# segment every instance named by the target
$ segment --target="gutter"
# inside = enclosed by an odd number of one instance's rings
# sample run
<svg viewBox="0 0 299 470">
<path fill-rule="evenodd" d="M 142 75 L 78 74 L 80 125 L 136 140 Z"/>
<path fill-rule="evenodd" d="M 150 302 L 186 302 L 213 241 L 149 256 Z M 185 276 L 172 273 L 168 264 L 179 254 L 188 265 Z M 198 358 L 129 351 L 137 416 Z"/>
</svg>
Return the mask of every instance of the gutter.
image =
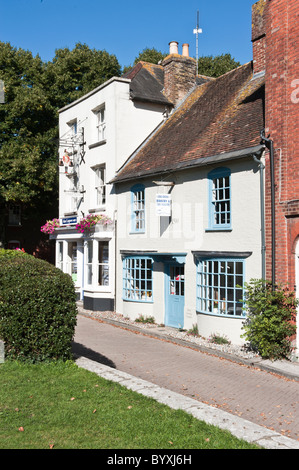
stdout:
<svg viewBox="0 0 299 470">
<path fill-rule="evenodd" d="M 128 181 L 132 181 L 137 179 L 151 177 L 158 175 L 162 175 L 166 173 L 171 173 L 175 171 L 182 170 L 192 169 L 192 168 L 216 164 L 231 160 L 250 157 L 254 154 L 260 154 L 264 149 L 264 145 L 257 145 L 257 146 L 235 151 L 232 151 L 211 156 L 194 159 L 187 161 L 178 162 L 177 164 L 172 163 L 170 166 L 161 169 L 137 172 L 135 174 L 122 177 L 121 172 L 125 166 L 136 154 L 138 150 L 142 147 L 140 146 L 137 150 L 118 171 L 119 175 L 118 174 L 108 183 L 120 183 Z M 146 140 L 142 145 L 142 146 L 148 141 Z M 158 127 L 163 124 L 162 122 Z"/>
<path fill-rule="evenodd" d="M 272 266 L 271 265 L 272 271 L 272 290 L 275 290 L 275 270 L 276 272 L 275 244 L 276 239 L 275 234 L 275 198 L 274 175 L 274 147 L 273 140 L 265 137 L 265 130 L 261 130 L 261 137 L 265 144 L 269 150 L 270 156 L 270 172 L 271 194 L 271 236 L 272 244 L 271 248 Z"/>
<path fill-rule="evenodd" d="M 265 280 L 265 253 L 266 249 L 265 240 L 265 226 L 264 205 L 264 173 L 265 165 L 257 158 L 256 154 L 252 154 L 253 158 L 256 163 L 257 163 L 260 170 L 260 201 L 261 223 L 261 243 L 262 265 L 262 279 Z"/>
</svg>

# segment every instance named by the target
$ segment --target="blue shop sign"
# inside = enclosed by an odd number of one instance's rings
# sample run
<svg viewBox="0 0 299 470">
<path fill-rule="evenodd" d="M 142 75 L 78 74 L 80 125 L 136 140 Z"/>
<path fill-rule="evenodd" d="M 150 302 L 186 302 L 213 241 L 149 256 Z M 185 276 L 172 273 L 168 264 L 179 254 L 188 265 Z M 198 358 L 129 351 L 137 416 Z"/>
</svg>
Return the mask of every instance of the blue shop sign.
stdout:
<svg viewBox="0 0 299 470">
<path fill-rule="evenodd" d="M 66 217 L 61 219 L 61 223 L 62 227 L 64 225 L 73 225 L 77 224 L 77 217 Z"/>
</svg>

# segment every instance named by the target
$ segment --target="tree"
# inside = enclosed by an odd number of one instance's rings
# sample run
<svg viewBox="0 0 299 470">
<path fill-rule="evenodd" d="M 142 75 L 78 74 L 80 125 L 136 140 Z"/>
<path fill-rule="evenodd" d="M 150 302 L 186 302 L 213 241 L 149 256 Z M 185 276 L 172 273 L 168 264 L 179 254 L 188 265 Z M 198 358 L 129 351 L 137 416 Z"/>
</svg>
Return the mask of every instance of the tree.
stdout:
<svg viewBox="0 0 299 470">
<path fill-rule="evenodd" d="M 121 68 L 116 56 L 110 54 L 105 51 L 91 49 L 85 44 L 77 43 L 73 51 L 67 48 L 55 50 L 55 56 L 52 61 L 46 64 L 46 74 L 50 95 L 51 102 L 59 108 L 64 106 L 72 102 L 100 85 L 114 76 L 120 76 L 121 72 Z"/>
<path fill-rule="evenodd" d="M 120 66 L 115 56 L 110 55 L 105 51 L 90 50 L 87 45 L 77 44 L 73 51 L 67 48 L 57 50 L 54 58 L 51 62 L 44 63 L 39 56 L 33 57 L 31 52 L 14 48 L 8 43 L 0 42 L 0 80 L 4 81 L 5 93 L 5 103 L 0 105 L 0 242 L 4 240 L 5 214 L 9 204 L 13 203 L 21 206 L 27 213 L 26 217 L 36 219 L 42 214 L 44 218 L 52 218 L 57 216 L 58 206 L 58 109 L 70 103 L 112 77 L 120 75 Z"/>
<path fill-rule="evenodd" d="M 234 69 L 241 65 L 240 63 L 236 61 L 231 55 L 232 54 L 225 54 L 220 55 L 214 56 L 203 56 L 198 59 L 198 74 L 216 78 L 228 72 L 229 71 Z"/>
<path fill-rule="evenodd" d="M 134 65 L 136 65 L 139 61 L 143 61 L 155 64 L 157 64 L 165 58 L 168 54 L 157 50 L 154 48 L 144 48 L 142 52 L 141 51 L 137 57 L 136 57 L 134 61 Z"/>
<path fill-rule="evenodd" d="M 55 107 L 49 102 L 45 76 L 45 67 L 39 56 L 33 57 L 31 52 L 14 48 L 8 43 L 0 43 L 0 78 L 4 81 L 5 93 L 5 103 L 0 105 L 0 199 L 6 203 L 13 202 L 37 206 L 45 192 L 52 192 L 55 187 L 56 163 L 54 136 L 56 136 L 57 115 Z"/>
<path fill-rule="evenodd" d="M 234 69 L 241 65 L 240 63 L 236 61 L 229 53 L 220 55 L 214 56 L 203 56 L 198 59 L 198 74 L 213 77 L 218 77 L 229 71 Z M 134 65 L 136 65 L 139 61 L 143 61 L 155 64 L 157 64 L 165 58 L 168 54 L 157 50 L 154 48 L 146 48 L 134 59 Z M 124 68 L 123 73 L 125 73 L 132 67 L 130 66 Z"/>
<path fill-rule="evenodd" d="M 135 59 L 133 65 L 135 65 L 139 62 L 142 61 L 157 64 L 165 58 L 168 54 L 157 50 L 154 48 L 146 48 L 141 52 L 140 52 L 138 56 Z M 131 64 L 130 66 L 125 66 L 123 69 L 123 73 L 125 73 L 132 68 Z"/>
</svg>

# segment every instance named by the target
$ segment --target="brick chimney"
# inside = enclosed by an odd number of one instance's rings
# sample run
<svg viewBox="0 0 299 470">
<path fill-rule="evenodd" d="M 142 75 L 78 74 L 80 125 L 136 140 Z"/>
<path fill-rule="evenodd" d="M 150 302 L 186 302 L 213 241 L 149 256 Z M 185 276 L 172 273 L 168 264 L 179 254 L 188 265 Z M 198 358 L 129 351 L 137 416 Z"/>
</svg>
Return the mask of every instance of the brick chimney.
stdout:
<svg viewBox="0 0 299 470">
<path fill-rule="evenodd" d="M 252 5 L 252 35 L 253 57 L 253 67 L 254 73 L 265 71 L 266 57 L 265 55 L 266 51 L 266 0 L 260 0 Z"/>
<path fill-rule="evenodd" d="M 189 44 L 183 44 L 183 50 L 182 55 L 179 55 L 178 50 L 178 43 L 174 41 L 169 43 L 169 54 L 162 63 L 164 70 L 164 95 L 176 106 L 196 84 L 196 59 L 189 57 Z"/>
</svg>

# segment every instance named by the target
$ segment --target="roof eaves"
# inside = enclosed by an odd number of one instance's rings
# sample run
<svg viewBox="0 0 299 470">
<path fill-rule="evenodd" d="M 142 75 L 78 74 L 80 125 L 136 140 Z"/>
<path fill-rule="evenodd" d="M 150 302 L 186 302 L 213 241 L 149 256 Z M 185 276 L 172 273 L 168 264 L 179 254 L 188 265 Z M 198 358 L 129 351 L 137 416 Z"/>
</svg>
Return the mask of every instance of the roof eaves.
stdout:
<svg viewBox="0 0 299 470">
<path fill-rule="evenodd" d="M 76 100 L 66 105 L 57 111 L 60 113 L 74 106 L 88 98 L 104 88 L 108 86 L 113 82 L 119 82 L 131 84 L 131 80 L 127 78 L 116 77 L 112 77 L 112 78 L 108 80 L 102 84 Z"/>
<path fill-rule="evenodd" d="M 168 173 L 181 170 L 187 170 L 192 168 L 211 165 L 216 163 L 235 160 L 250 157 L 254 155 L 260 157 L 265 147 L 264 145 L 258 145 L 253 147 L 238 150 L 211 156 L 203 157 L 199 158 L 195 160 L 180 162 L 176 164 L 166 168 L 160 169 L 153 171 L 136 173 L 133 175 L 128 175 L 123 177 L 116 175 L 109 183 L 121 183 L 127 181 L 144 178 L 161 174 Z"/>
</svg>

